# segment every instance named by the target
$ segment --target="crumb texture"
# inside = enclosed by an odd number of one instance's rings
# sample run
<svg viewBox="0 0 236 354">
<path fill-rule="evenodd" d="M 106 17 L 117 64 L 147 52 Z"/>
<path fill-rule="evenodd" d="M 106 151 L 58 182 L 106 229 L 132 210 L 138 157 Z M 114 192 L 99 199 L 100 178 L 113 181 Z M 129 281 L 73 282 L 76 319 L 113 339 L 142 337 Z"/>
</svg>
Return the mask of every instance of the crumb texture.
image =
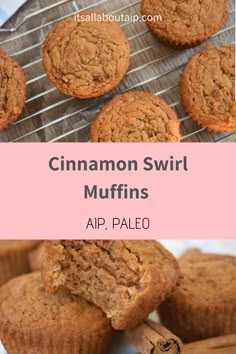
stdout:
<svg viewBox="0 0 236 354">
<path fill-rule="evenodd" d="M 14 123 L 22 112 L 24 107 L 26 96 L 26 84 L 25 77 L 23 71 L 19 65 L 15 60 L 11 58 L 4 52 L 0 50 L 0 84 L 1 88 L 0 93 L 0 131 L 5 129 L 9 127 L 13 123 Z"/>
<path fill-rule="evenodd" d="M 194 250 L 185 254 L 180 260 L 180 265 L 183 277 L 179 286 L 169 299 L 168 299 L 160 306 L 159 311 L 163 324 L 170 327 L 167 327 L 186 342 L 191 342 L 207 338 L 216 337 L 221 335 L 232 334 L 236 332 L 236 257 L 201 253 L 200 251 Z"/>
<path fill-rule="evenodd" d="M 152 15 L 153 19 L 146 22 L 150 28 L 150 29 L 159 40 L 174 46 L 187 47 L 192 47 L 199 44 L 213 35 L 222 26 L 226 19 L 228 11 L 227 6 L 227 0 L 190 0 L 186 1 L 180 0 L 170 0 L 166 1 L 162 0 L 142 0 L 142 14 L 148 16 Z M 162 20 L 155 19 L 156 15 L 160 15 Z"/>
<path fill-rule="evenodd" d="M 179 122 L 174 111 L 162 100 L 151 94 L 137 91 L 133 91 L 117 96 L 111 100 L 108 104 L 104 106 L 100 113 L 98 113 L 96 118 L 91 127 L 91 141 L 94 142 L 176 142 L 180 141 Z"/>
<path fill-rule="evenodd" d="M 208 46 L 192 57 L 186 66 L 182 75 L 181 82 L 181 96 L 185 108 L 192 118 L 202 125 L 210 130 L 222 132 L 227 132 L 234 131 L 234 116 L 235 86 L 235 63 L 234 46 L 227 45 L 222 47 Z"/>
<path fill-rule="evenodd" d="M 61 91 L 65 94 L 82 98 L 90 98 L 100 96 L 114 89 L 123 79 L 128 69 L 130 61 L 130 47 L 125 34 L 119 25 L 113 21 L 96 21 L 96 17 L 101 15 L 89 12 L 82 12 L 79 19 L 91 19 L 84 22 L 73 16 L 60 22 L 48 35 L 45 40 L 43 50 L 43 59 L 44 67 L 50 81 Z"/>
<path fill-rule="evenodd" d="M 102 309 L 112 321 L 112 324 L 115 329 L 122 329 L 133 327 L 141 322 L 176 288 L 179 277 L 179 269 L 176 261 L 174 257 L 158 243 L 154 241 L 59 241 L 56 243 L 50 242 L 45 243 L 45 258 L 43 274 L 44 282 L 48 291 L 54 292 L 61 288 L 65 288 L 74 294 L 78 294 Z"/>
</svg>

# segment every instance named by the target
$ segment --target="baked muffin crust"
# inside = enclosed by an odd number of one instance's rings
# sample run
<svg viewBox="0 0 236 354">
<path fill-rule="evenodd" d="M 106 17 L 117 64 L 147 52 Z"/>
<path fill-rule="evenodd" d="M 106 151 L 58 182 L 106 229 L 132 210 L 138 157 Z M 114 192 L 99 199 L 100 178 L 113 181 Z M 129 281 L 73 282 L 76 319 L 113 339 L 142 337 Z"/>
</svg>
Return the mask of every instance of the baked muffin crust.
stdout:
<svg viewBox="0 0 236 354">
<path fill-rule="evenodd" d="M 24 73 L 22 69 L 18 63 L 14 59 L 10 57 L 4 52 L 0 50 L 0 84 L 1 88 L 0 95 L 0 131 L 5 129 L 15 122 L 22 112 L 25 104 L 26 96 L 26 82 Z"/>
<path fill-rule="evenodd" d="M 76 296 L 69 295 L 63 292 L 56 295 L 48 295 L 43 288 L 41 281 L 41 275 L 38 271 L 11 280 L 0 289 L 0 325 L 1 339 L 9 354 L 62 354 L 76 354 L 80 352 L 84 354 L 99 353 L 106 353 L 111 337 L 111 328 L 110 323 L 100 309 L 88 303 L 84 300 Z"/>
<path fill-rule="evenodd" d="M 91 133 L 90 137 L 92 142 L 180 142 L 179 122 L 175 113 L 164 101 L 152 94 L 140 91 L 129 91 L 127 93 L 115 96 L 111 101 L 106 104 L 96 116 L 91 128 Z"/>
<path fill-rule="evenodd" d="M 178 0 L 170 0 L 166 1 L 162 0 L 142 0 L 142 4 L 141 11 L 143 15 L 148 16 L 152 15 L 153 19 L 146 22 L 152 32 L 160 41 L 172 46 L 184 48 L 193 47 L 198 45 L 212 36 L 224 23 L 227 17 L 228 11 L 228 0 L 190 0 L 186 1 Z M 157 21 L 154 16 L 158 15 L 162 17 L 162 21 Z"/>
<path fill-rule="evenodd" d="M 166 326 L 185 342 L 191 342 L 223 335 L 236 333 L 236 257 L 202 253 L 198 250 L 187 252 L 179 261 L 183 277 L 178 288 L 158 309 L 162 322 Z"/>
<path fill-rule="evenodd" d="M 185 67 L 181 79 L 180 89 L 181 91 L 181 99 L 186 110 L 192 118 L 204 127 L 210 130 L 218 132 L 230 132 L 235 130 L 234 112 L 235 92 L 235 49 L 233 45 L 226 45 L 221 47 L 211 46 L 207 46 L 200 52 L 194 55 L 189 61 Z"/>
<path fill-rule="evenodd" d="M 81 98 L 91 98 L 101 96 L 111 91 L 118 86 L 124 77 L 128 69 L 130 61 L 130 46 L 125 34 L 119 25 L 115 22 L 110 20 L 98 21 L 96 17 L 101 18 L 102 14 L 98 14 L 93 12 L 82 12 L 75 16 L 70 17 L 60 22 L 46 37 L 43 48 L 43 62 L 45 70 L 50 81 L 64 94 Z"/>
</svg>

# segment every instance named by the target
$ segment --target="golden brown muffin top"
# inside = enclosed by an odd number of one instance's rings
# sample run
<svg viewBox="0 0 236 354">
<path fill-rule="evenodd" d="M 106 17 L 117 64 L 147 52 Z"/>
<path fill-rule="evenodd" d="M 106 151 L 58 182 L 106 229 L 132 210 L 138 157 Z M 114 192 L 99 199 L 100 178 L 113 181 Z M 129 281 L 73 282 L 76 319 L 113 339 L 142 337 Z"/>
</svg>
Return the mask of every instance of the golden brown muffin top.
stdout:
<svg viewBox="0 0 236 354">
<path fill-rule="evenodd" d="M 107 330 L 110 326 L 109 320 L 105 316 L 102 311 L 79 297 L 66 294 L 61 292 L 56 295 L 48 295 L 45 291 L 41 283 L 41 277 L 40 272 L 36 272 L 20 276 L 11 280 L 0 289 L 0 326 L 9 323 L 11 327 L 16 329 L 22 327 L 37 331 L 44 330 L 50 330 L 49 334 L 56 333 L 61 330 L 70 335 L 74 332 L 78 333 L 89 331 L 90 334 L 97 330 Z"/>
<path fill-rule="evenodd" d="M 25 103 L 26 95 L 26 84 L 24 72 L 17 62 L 13 58 L 9 57 L 6 53 L 0 50 L 0 84 L 1 88 L 0 93 L 0 131 L 5 129 L 15 121 L 22 112 Z"/>
<path fill-rule="evenodd" d="M 138 91 L 129 91 L 127 93 L 115 96 L 112 100 L 107 103 L 97 115 L 95 120 L 92 125 L 91 130 L 91 141 L 94 142 L 180 142 L 179 122 L 175 113 L 163 100 L 149 93 Z"/>
<path fill-rule="evenodd" d="M 208 306 L 212 303 L 214 306 L 218 304 L 220 305 L 224 303 L 236 303 L 236 257 L 232 256 L 220 255 L 203 253 L 198 250 L 191 250 L 182 256 L 180 260 L 180 265 L 183 277 L 180 286 L 172 296 L 175 300 L 184 301 L 183 298 L 188 302 L 195 303 L 196 306 L 202 304 Z"/>
<path fill-rule="evenodd" d="M 181 97 L 185 108 L 192 118 L 196 120 L 205 127 L 217 131 L 234 131 L 234 112 L 235 90 L 235 48 L 232 44 L 219 47 L 209 45 L 191 58 L 185 67 L 181 79 Z"/>
<path fill-rule="evenodd" d="M 190 46 L 205 40 L 214 34 L 222 25 L 225 21 L 228 13 L 227 7 L 228 3 L 227 0 L 190 0 L 186 1 L 180 0 L 142 0 L 142 6 L 141 10 L 143 15 L 152 17 L 147 23 L 152 31 L 163 40 L 166 40 L 173 44 L 184 46 Z M 162 20 L 157 21 L 155 16 L 160 15 Z"/>
<path fill-rule="evenodd" d="M 60 22 L 48 35 L 45 40 L 43 50 L 43 61 L 44 67 L 49 79 L 59 90 L 68 95 L 84 98 L 98 97 L 114 89 L 121 81 L 125 75 L 128 69 L 130 61 L 130 46 L 125 34 L 120 26 L 114 21 L 107 19 L 103 19 L 103 15 L 88 11 L 79 13 Z"/>
</svg>

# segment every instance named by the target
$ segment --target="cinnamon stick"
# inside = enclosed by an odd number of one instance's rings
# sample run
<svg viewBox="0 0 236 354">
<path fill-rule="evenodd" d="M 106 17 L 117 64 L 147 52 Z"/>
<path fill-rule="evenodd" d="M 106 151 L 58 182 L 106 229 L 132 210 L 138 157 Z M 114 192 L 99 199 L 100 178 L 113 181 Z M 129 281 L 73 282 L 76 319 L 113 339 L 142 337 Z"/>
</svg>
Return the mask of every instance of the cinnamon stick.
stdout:
<svg viewBox="0 0 236 354">
<path fill-rule="evenodd" d="M 164 354 L 162 353 L 171 354 L 181 354 L 182 343 L 180 339 L 174 335 L 167 329 L 159 324 L 156 323 L 150 320 L 147 320 L 142 324 L 135 328 L 127 331 L 125 333 L 126 336 L 130 341 L 140 352 L 140 354 Z"/>
<path fill-rule="evenodd" d="M 201 341 L 185 345 L 184 346 L 183 350 L 183 354 L 236 354 L 236 334 L 232 334 L 234 335 L 228 335 L 214 338 Z"/>
</svg>

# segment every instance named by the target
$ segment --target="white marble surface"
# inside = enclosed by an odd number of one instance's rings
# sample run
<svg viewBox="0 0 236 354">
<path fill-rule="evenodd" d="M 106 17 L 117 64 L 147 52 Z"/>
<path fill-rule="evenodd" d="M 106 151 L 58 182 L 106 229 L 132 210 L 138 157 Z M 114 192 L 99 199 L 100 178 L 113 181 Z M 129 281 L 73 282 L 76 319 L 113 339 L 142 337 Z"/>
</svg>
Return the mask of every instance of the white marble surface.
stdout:
<svg viewBox="0 0 236 354">
<path fill-rule="evenodd" d="M 190 248 L 194 248 L 198 247 L 204 251 L 214 253 L 219 253 L 236 255 L 236 240 L 216 240 L 212 241 L 206 240 L 187 240 L 183 241 L 179 240 L 163 240 L 161 241 L 177 258 L 185 251 Z M 122 333 L 117 333 L 114 338 L 110 354 L 134 354 L 138 351 L 128 343 L 125 339 Z M 6 354 L 4 349 L 0 344 L 0 354 Z"/>
</svg>

